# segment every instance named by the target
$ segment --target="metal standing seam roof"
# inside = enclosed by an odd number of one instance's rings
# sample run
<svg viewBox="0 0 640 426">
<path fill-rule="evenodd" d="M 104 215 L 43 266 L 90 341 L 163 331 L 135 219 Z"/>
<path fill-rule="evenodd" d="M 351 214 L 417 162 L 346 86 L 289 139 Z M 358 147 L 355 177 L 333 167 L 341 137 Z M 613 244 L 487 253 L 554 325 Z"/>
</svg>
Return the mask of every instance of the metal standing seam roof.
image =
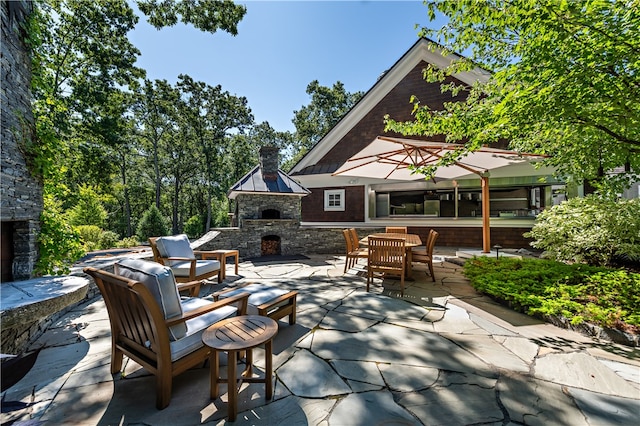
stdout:
<svg viewBox="0 0 640 426">
<path fill-rule="evenodd" d="M 264 180 L 260 166 L 258 165 L 232 186 L 228 193 L 228 198 L 233 199 L 240 193 L 286 194 L 305 196 L 311 193 L 309 190 L 302 186 L 281 170 L 278 170 L 277 178 L 274 180 Z"/>
</svg>

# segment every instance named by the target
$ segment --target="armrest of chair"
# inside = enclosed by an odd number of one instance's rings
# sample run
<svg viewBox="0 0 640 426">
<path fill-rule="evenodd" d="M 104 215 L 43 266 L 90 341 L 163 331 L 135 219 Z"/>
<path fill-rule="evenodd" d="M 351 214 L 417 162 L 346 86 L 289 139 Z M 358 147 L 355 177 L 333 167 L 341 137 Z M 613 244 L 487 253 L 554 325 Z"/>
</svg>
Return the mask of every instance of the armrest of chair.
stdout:
<svg viewBox="0 0 640 426">
<path fill-rule="evenodd" d="M 212 296 L 214 301 L 216 301 L 220 300 L 220 296 L 226 294 L 226 293 L 235 292 L 239 289 L 237 288 L 231 287 L 233 288 L 229 288 L 214 292 L 210 295 Z"/>
<path fill-rule="evenodd" d="M 166 325 L 169 327 L 191 319 L 212 311 L 224 306 L 231 305 L 238 302 L 238 315 L 246 315 L 249 293 L 243 292 L 231 297 L 219 301 L 213 302 L 210 304 L 188 312 L 184 312 L 183 316 L 165 320 Z"/>
</svg>

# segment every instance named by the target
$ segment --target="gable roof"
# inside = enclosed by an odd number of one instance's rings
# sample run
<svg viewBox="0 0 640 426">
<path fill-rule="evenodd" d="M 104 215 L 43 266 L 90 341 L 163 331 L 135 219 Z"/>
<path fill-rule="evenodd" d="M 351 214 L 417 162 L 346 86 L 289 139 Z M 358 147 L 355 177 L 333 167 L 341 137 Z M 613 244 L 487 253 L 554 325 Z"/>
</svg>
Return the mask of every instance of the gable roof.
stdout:
<svg viewBox="0 0 640 426">
<path fill-rule="evenodd" d="M 262 172 L 262 168 L 259 165 L 255 167 L 232 186 L 228 193 L 229 199 L 235 199 L 238 194 L 243 193 L 248 193 L 270 195 L 290 195 L 305 196 L 311 192 L 302 186 L 281 170 L 279 170 L 275 179 L 265 179 Z"/>
<path fill-rule="evenodd" d="M 453 53 L 445 57 L 442 53 L 442 49 L 434 48 L 435 42 L 425 38 L 420 38 L 374 85 L 349 112 L 345 114 L 335 126 L 310 150 L 298 161 L 290 171 L 291 175 L 306 174 L 306 169 L 316 164 L 361 120 L 388 94 L 422 61 L 432 64 L 443 69 L 461 57 Z M 477 68 L 471 71 L 463 72 L 454 75 L 457 79 L 466 84 L 471 85 L 478 81 L 487 82 L 490 75 L 488 71 Z M 335 166 L 326 168 L 328 173 L 335 171 Z"/>
</svg>

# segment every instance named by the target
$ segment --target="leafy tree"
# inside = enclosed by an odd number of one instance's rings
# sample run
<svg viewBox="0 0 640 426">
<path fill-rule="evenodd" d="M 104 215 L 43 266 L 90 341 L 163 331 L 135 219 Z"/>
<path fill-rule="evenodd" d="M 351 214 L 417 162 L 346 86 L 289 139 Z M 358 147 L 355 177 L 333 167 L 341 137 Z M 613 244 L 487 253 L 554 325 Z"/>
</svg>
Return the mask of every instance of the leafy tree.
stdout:
<svg viewBox="0 0 640 426">
<path fill-rule="evenodd" d="M 331 87 L 321 86 L 318 81 L 314 80 L 307 86 L 306 93 L 311 96 L 311 102 L 294 113 L 294 117 L 292 121 L 296 128 L 296 148 L 297 154 L 291 163 L 293 164 L 310 150 L 357 102 L 363 96 L 363 92 L 350 93 L 345 90 L 344 84 L 339 81 Z"/>
<path fill-rule="evenodd" d="M 175 1 L 161 0 L 138 0 L 137 5 L 144 14 L 148 16 L 148 22 L 158 29 L 177 24 L 179 17 L 183 23 L 190 23 L 200 30 L 213 33 L 220 29 L 237 36 L 237 25 L 246 13 L 246 6 L 238 5 L 230 0 L 202 0 L 198 1 L 186 0 Z"/>
<path fill-rule="evenodd" d="M 126 0 L 41 0 L 36 2 L 27 30 L 27 40 L 32 50 L 33 65 L 32 90 L 34 96 L 35 138 L 25 143 L 24 149 L 33 174 L 43 180 L 45 199 L 66 201 L 73 193 L 67 186 L 90 180 L 93 184 L 108 183 L 113 171 L 108 155 L 112 153 L 106 146 L 116 148 L 130 142 L 127 136 L 129 123 L 125 116 L 129 103 L 126 90 L 134 88 L 145 72 L 134 65 L 139 52 L 128 40 L 127 34 L 138 20 Z M 202 30 L 214 33 L 218 28 L 237 35 L 237 24 L 245 14 L 246 8 L 229 1 L 170 1 L 139 0 L 138 5 L 156 28 L 175 24 L 178 18 Z M 41 236 L 41 271 L 51 271 L 62 268 L 72 252 L 66 245 L 72 238 L 60 238 L 67 226 L 63 215 L 57 211 L 43 212 Z M 130 214 L 125 171 L 127 160 L 125 155 L 113 156 L 118 159 L 125 193 L 124 198 L 127 234 L 131 234 Z M 61 211 L 64 207 L 56 202 L 55 207 Z M 60 250 L 55 250 L 56 240 L 60 245 Z M 53 208 L 53 201 L 44 204 Z"/>
<path fill-rule="evenodd" d="M 415 121 L 402 123 L 387 118 L 387 129 L 407 135 L 429 136 L 446 133 L 449 142 L 464 143 L 468 152 L 506 138 L 515 150 L 551 155 L 546 163 L 557 168 L 560 174 L 591 182 L 604 193 L 611 190 L 618 191 L 636 177 L 640 167 L 640 32 L 640 6 L 637 1 L 568 1 L 546 0 L 541 1 L 517 0 L 511 1 L 437 0 L 428 2 L 428 12 L 432 22 L 439 13 L 449 19 L 443 28 L 422 28 L 421 35 L 437 40 L 445 53 L 464 52 L 469 59 L 454 57 L 450 66 L 441 70 L 431 66 L 424 71 L 428 82 L 442 82 L 442 89 L 454 95 L 464 91 L 468 94 L 467 102 L 449 102 L 440 112 L 413 98 Z M 444 80 L 457 72 L 471 70 L 478 65 L 493 72 L 488 80 L 467 87 Z"/>
<path fill-rule="evenodd" d="M 134 110 L 137 126 L 137 133 L 142 141 L 142 151 L 151 166 L 149 170 L 153 171 L 153 181 L 155 185 L 155 205 L 160 208 L 161 183 L 163 178 L 162 171 L 166 165 L 160 161 L 167 158 L 163 155 L 163 149 L 170 144 L 165 136 L 168 132 L 175 128 L 178 113 L 176 107 L 180 95 L 179 91 L 174 88 L 165 80 L 157 80 L 153 82 L 145 79 L 144 85 L 136 92 L 136 102 L 134 106 Z"/>
<path fill-rule="evenodd" d="M 222 166 L 225 160 L 222 154 L 226 136 L 232 131 L 242 131 L 253 122 L 253 116 L 245 98 L 232 95 L 228 91 L 223 91 L 220 85 L 214 87 L 201 82 L 197 82 L 187 75 L 180 75 L 178 85 L 182 92 L 181 113 L 186 119 L 193 130 L 194 137 L 204 156 L 204 163 L 205 179 L 207 190 L 207 220 L 205 228 L 205 232 L 209 231 L 212 219 L 211 205 L 214 195 L 223 194 L 223 190 L 215 184 L 220 181 Z"/>
<path fill-rule="evenodd" d="M 156 206 L 152 205 L 144 214 L 138 226 L 136 234 L 139 238 L 145 241 L 150 237 L 159 236 L 164 236 L 168 234 L 168 230 L 166 225 L 166 221 Z"/>
<path fill-rule="evenodd" d="M 93 187 L 86 185 L 80 186 L 80 195 L 78 204 L 72 208 L 69 214 L 70 224 L 75 226 L 84 225 L 93 225 L 99 228 L 103 228 L 107 217 L 107 211 L 103 206 L 99 196 Z"/>
</svg>

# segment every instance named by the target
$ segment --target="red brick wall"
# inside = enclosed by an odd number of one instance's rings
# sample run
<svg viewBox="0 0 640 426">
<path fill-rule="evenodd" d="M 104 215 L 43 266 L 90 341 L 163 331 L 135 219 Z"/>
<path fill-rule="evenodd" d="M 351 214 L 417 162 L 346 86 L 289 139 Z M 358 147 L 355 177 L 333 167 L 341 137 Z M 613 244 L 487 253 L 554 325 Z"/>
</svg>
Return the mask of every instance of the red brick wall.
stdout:
<svg viewBox="0 0 640 426">
<path fill-rule="evenodd" d="M 364 211 L 365 202 L 364 195 L 364 186 L 351 186 L 347 187 L 315 188 L 311 189 L 311 194 L 302 198 L 302 220 L 310 222 L 364 222 Z M 324 190 L 334 190 L 336 189 L 345 189 L 345 211 L 324 211 Z"/>
<path fill-rule="evenodd" d="M 387 113 L 393 119 L 399 121 L 414 120 L 411 114 L 413 107 L 410 101 L 412 95 L 416 95 L 423 105 L 427 105 L 432 109 L 442 109 L 443 102 L 453 100 L 450 93 L 441 93 L 440 83 L 426 83 L 422 77 L 422 70 L 427 66 L 426 62 L 421 62 L 394 88 L 358 123 L 321 160 L 317 164 L 328 164 L 341 163 L 362 149 L 379 135 L 400 136 L 394 133 L 384 132 L 384 117 Z M 432 138 L 436 140 L 444 141 L 444 139 Z M 460 82 L 454 79 L 448 81 Z M 462 93 L 459 98 L 463 97 Z"/>
</svg>

